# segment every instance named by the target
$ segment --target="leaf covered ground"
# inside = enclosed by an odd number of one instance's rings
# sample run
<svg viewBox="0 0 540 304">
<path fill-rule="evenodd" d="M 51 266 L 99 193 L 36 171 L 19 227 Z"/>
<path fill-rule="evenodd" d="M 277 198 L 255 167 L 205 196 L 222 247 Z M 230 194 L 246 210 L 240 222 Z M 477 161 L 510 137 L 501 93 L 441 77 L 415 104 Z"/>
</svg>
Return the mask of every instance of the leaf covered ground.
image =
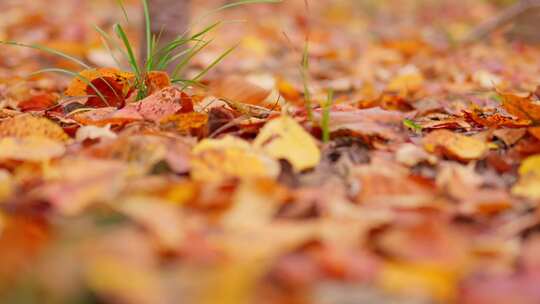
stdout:
<svg viewBox="0 0 540 304">
<path fill-rule="evenodd" d="M 121 19 L 135 46 L 140 39 L 140 2 L 125 1 L 125 13 L 113 1 L 1 0 L 0 40 L 35 43 L 70 54 L 95 68 L 83 70 L 72 62 L 47 52 L 1 44 L 0 50 L 0 303 L 111 303 L 292 304 L 393 303 L 540 304 L 540 234 L 540 88 L 540 49 L 497 31 L 487 39 L 464 44 L 468 31 L 500 10 L 495 1 L 376 1 L 286 0 L 279 4 L 252 5 L 218 12 L 203 22 L 226 21 L 212 34 L 213 43 L 191 59 L 184 74 L 193 80 L 229 47 L 239 44 L 233 53 L 201 78 L 199 84 L 173 85 L 165 72 L 152 72 L 144 76 L 148 97 L 138 100 L 132 80 L 138 76 L 115 64 L 92 25 L 107 28 Z M 194 1 L 193 16 L 201 16 L 223 3 L 219 1 Z M 46 68 L 77 70 L 82 77 L 35 72 Z"/>
</svg>

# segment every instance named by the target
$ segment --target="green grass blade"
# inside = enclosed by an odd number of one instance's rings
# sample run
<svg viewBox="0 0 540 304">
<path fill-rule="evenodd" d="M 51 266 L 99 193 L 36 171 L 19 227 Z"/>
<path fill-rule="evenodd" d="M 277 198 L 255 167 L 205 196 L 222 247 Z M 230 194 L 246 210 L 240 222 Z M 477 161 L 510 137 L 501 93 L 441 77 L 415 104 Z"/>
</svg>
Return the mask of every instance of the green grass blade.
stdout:
<svg viewBox="0 0 540 304">
<path fill-rule="evenodd" d="M 233 51 L 237 48 L 238 44 L 228 49 L 217 58 L 208 66 L 202 71 L 193 78 L 192 81 L 197 81 L 201 79 L 203 77 L 214 67 L 218 64 L 225 58 Z M 182 90 L 186 88 L 187 86 L 186 84 L 182 89 Z"/>
<path fill-rule="evenodd" d="M 419 125 L 414 122 L 413 120 L 409 119 L 404 119 L 403 121 L 403 125 L 408 128 L 415 132 L 416 133 L 422 133 L 422 126 Z"/>
<path fill-rule="evenodd" d="M 117 35 L 121 40 L 124 44 L 125 49 L 127 53 L 128 61 L 130 65 L 137 77 L 137 78 L 141 78 L 141 72 L 131 45 L 129 40 L 125 32 L 121 26 L 122 25 L 116 24 L 115 23 L 114 28 L 114 29 Z"/>
<path fill-rule="evenodd" d="M 186 79 L 174 79 L 170 81 L 172 82 L 171 83 L 175 84 L 179 83 L 183 83 L 189 85 L 191 85 L 203 88 L 203 89 L 207 89 L 207 86 L 197 81 Z"/>
<path fill-rule="evenodd" d="M 1 44 L 16 46 L 30 48 L 46 52 L 52 54 L 56 55 L 79 65 L 86 69 L 91 69 L 92 67 L 85 63 L 80 59 L 60 51 L 44 46 L 37 44 L 25 44 L 13 41 L 0 41 L 0 45 Z"/>
<path fill-rule="evenodd" d="M 146 61 L 148 62 L 150 59 L 152 51 L 154 47 L 152 40 L 151 25 L 150 11 L 148 3 L 148 0 L 141 0 L 143 5 L 143 10 L 145 22 L 145 31 L 147 47 L 147 56 Z"/>
<path fill-rule="evenodd" d="M 187 38 L 186 39 L 186 34 L 181 35 L 175 39 L 164 45 L 163 47 L 153 54 L 153 57 L 158 57 L 157 59 L 161 62 L 162 58 L 168 55 L 176 49 L 181 46 L 190 42 L 199 42 L 201 37 L 214 29 L 223 23 L 220 21 L 214 23 L 210 25 L 198 32 Z"/>
<path fill-rule="evenodd" d="M 122 65 L 119 59 L 115 56 L 114 51 L 115 49 L 120 51 L 127 61 L 127 55 L 115 40 L 108 34 L 102 29 L 99 26 L 95 25 L 94 26 L 95 29 L 101 37 L 103 44 L 109 53 L 111 57 L 115 62 L 118 68 L 122 69 Z"/>
<path fill-rule="evenodd" d="M 109 106 L 108 102 L 102 93 L 93 85 L 89 79 L 83 76 L 78 73 L 68 70 L 59 68 L 45 68 L 47 69 L 42 69 L 32 73 L 28 75 L 31 76 L 44 73 L 55 73 L 66 74 L 70 76 L 79 78 L 94 90 L 98 96 L 103 102 Z"/>
<path fill-rule="evenodd" d="M 281 0 L 241 0 L 239 1 L 231 2 L 214 9 L 206 13 L 197 19 L 200 19 L 195 24 L 202 21 L 203 20 L 212 15 L 224 10 L 244 5 L 255 4 L 271 4 L 280 3 L 283 1 Z"/>
<path fill-rule="evenodd" d="M 331 88 L 328 93 L 327 101 L 326 102 L 323 106 L 322 111 L 321 126 L 322 132 L 322 139 L 323 143 L 328 143 L 330 139 L 330 112 L 333 101 L 333 91 Z"/>
<path fill-rule="evenodd" d="M 118 5 L 121 9 L 123 13 L 123 15 L 125 19 L 128 24 L 130 23 L 129 20 L 129 18 L 125 7 L 122 0 L 116 0 L 116 1 Z"/>
<path fill-rule="evenodd" d="M 194 47 L 190 48 L 188 53 L 187 53 L 185 57 L 175 68 L 172 75 L 173 78 L 176 78 L 178 75 L 193 58 L 195 56 L 202 50 L 212 42 L 214 40 L 210 40 L 198 45 L 200 46 L 196 45 Z M 174 56 L 172 60 L 171 58 L 171 61 L 175 61 Z"/>
</svg>

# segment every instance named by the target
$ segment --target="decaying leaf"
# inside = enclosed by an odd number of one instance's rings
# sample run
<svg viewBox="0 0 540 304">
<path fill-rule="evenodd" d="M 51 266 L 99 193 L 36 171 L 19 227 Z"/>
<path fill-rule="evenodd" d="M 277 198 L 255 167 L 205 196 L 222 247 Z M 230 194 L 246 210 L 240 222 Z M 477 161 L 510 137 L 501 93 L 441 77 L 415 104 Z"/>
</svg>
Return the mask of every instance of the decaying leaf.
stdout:
<svg viewBox="0 0 540 304">
<path fill-rule="evenodd" d="M 283 115 L 266 123 L 259 133 L 253 143 L 254 147 L 263 151 L 276 159 L 285 159 L 290 162 L 295 170 L 300 171 L 314 167 L 320 162 L 321 154 L 313 137 L 307 132 L 303 128 L 296 120 L 289 116 Z"/>
<path fill-rule="evenodd" d="M 467 161 L 482 158 L 489 149 L 489 146 L 484 142 L 475 138 L 463 135 L 446 130 L 436 130 L 427 135 L 423 140 L 424 148 L 429 152 L 435 152 L 439 148 L 443 149 L 443 153 L 449 156 L 462 161 Z"/>
<path fill-rule="evenodd" d="M 129 111 L 127 110 L 135 110 L 146 120 L 158 122 L 169 116 L 180 112 L 185 113 L 193 111 L 193 105 L 191 99 L 184 93 L 176 87 L 170 86 L 160 90 L 140 101 L 139 102 L 130 104 L 121 110 Z"/>
</svg>

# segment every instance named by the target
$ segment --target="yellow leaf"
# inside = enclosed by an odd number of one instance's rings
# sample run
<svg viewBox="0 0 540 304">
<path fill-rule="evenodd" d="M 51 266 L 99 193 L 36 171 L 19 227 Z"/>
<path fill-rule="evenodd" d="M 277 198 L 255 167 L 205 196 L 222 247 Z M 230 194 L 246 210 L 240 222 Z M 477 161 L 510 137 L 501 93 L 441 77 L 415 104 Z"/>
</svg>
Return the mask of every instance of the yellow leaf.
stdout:
<svg viewBox="0 0 540 304">
<path fill-rule="evenodd" d="M 394 262 L 385 264 L 379 278 L 379 283 L 382 287 L 390 292 L 414 296 L 428 297 L 432 297 L 440 301 L 450 301 L 455 297 L 458 275 L 456 271 L 450 268 L 435 264 L 419 263 Z"/>
<path fill-rule="evenodd" d="M 239 138 L 227 136 L 221 139 L 206 139 L 202 141 L 194 147 L 193 152 L 195 156 L 192 161 L 192 168 L 191 175 L 194 180 L 211 181 L 220 181 L 227 178 L 234 178 L 247 179 L 264 177 L 275 178 L 279 172 L 279 166 L 276 161 L 257 151 L 247 142 Z"/>
<path fill-rule="evenodd" d="M 9 160 L 32 161 L 40 162 L 48 160 L 52 158 L 61 156 L 65 151 L 64 145 L 56 141 L 43 137 L 28 136 L 30 137 L 19 138 L 9 137 L 0 138 L 0 160 Z"/>
<path fill-rule="evenodd" d="M 520 176 L 519 181 L 513 186 L 511 190 L 512 194 L 519 196 L 525 197 L 531 199 L 536 200 L 540 199 L 540 154 L 528 157 L 521 165 L 518 172 Z"/>
<path fill-rule="evenodd" d="M 300 171 L 306 169 L 314 167 L 320 162 L 321 154 L 314 138 L 307 132 L 306 132 L 298 122 L 289 116 L 285 115 L 270 121 L 263 127 L 253 143 L 254 147 L 260 149 L 276 159 L 285 159 L 290 162 L 296 171 Z"/>
<path fill-rule="evenodd" d="M 424 138 L 423 142 L 425 149 L 429 152 L 435 152 L 437 148 L 443 148 L 444 152 L 449 156 L 464 161 L 478 159 L 482 157 L 489 149 L 489 145 L 484 142 L 472 137 L 470 137 L 452 132 L 447 130 L 437 130 L 429 134 Z"/>
<path fill-rule="evenodd" d="M 529 157 L 523 161 L 518 171 L 521 176 L 532 174 L 540 176 L 540 154 L 536 155 L 534 155 Z"/>
<path fill-rule="evenodd" d="M 24 137 L 29 136 L 42 137 L 58 141 L 64 141 L 69 139 L 69 137 L 59 125 L 46 118 L 23 114 L 5 120 L 0 123 L 0 137 Z"/>
</svg>

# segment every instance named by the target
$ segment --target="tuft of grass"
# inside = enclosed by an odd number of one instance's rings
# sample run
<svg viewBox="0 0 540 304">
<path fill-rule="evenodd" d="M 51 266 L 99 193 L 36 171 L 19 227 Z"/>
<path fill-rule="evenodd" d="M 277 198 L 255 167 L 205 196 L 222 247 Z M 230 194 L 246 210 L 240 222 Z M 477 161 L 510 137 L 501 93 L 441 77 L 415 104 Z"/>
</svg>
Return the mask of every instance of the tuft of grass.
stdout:
<svg viewBox="0 0 540 304">
<path fill-rule="evenodd" d="M 333 91 L 331 88 L 328 92 L 327 100 L 326 101 L 323 105 L 322 110 L 321 127 L 322 131 L 322 139 L 323 143 L 328 143 L 330 139 L 330 113 L 331 107 L 333 103 Z"/>
<path fill-rule="evenodd" d="M 123 68 L 121 62 L 115 55 L 116 50 L 122 55 L 123 60 L 127 62 L 131 71 L 135 76 L 135 82 L 134 86 L 137 90 L 137 100 L 145 98 L 148 92 L 145 81 L 147 73 L 157 70 L 164 70 L 172 63 L 178 61 L 171 76 L 172 83 L 184 83 L 183 89 L 191 85 L 200 85 L 198 81 L 233 51 L 237 46 L 229 48 L 214 60 L 209 66 L 204 69 L 192 79 L 181 79 L 179 76 L 192 59 L 213 41 L 205 39 L 206 34 L 216 29 L 222 22 L 215 22 L 205 27 L 197 33 L 189 35 L 189 29 L 183 34 L 168 42 L 162 48 L 157 49 L 161 35 L 152 35 L 150 10 L 148 0 L 142 0 L 143 12 L 145 22 L 144 29 L 146 41 L 146 57 L 142 63 L 138 61 L 131 42 L 122 26 L 118 23 L 113 26 L 113 31 L 116 35 L 116 39 L 99 27 L 94 27 L 100 36 L 104 45 L 119 68 Z M 80 59 L 57 50 L 36 44 L 29 45 L 13 41 L 0 41 L 1 44 L 32 48 L 58 56 L 75 63 L 85 69 L 96 69 Z M 217 12 L 227 9 L 249 4 L 278 3 L 283 0 L 242 0 L 228 3 L 213 10 L 203 16 L 201 20 Z M 77 72 L 58 68 L 50 68 L 39 71 L 33 74 L 49 72 L 61 73 L 83 79 Z M 122 9 L 125 20 L 129 23 L 127 11 L 124 6 L 122 0 L 115 0 Z M 102 93 L 97 90 L 88 79 L 83 80 L 93 88 L 101 99 L 105 99 Z"/>
</svg>

